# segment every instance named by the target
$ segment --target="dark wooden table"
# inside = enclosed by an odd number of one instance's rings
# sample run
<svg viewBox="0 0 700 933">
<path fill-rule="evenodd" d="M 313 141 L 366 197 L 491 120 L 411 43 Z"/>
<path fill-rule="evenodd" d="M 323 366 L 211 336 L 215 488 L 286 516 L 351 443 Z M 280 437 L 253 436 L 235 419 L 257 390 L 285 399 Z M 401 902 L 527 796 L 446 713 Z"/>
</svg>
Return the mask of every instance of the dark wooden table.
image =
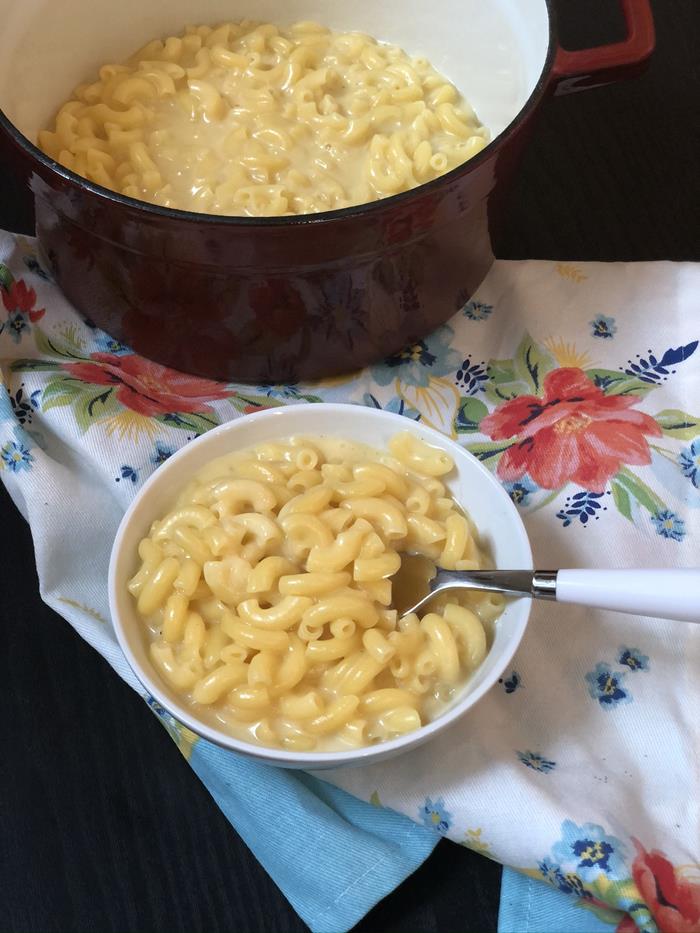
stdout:
<svg viewBox="0 0 700 933">
<path fill-rule="evenodd" d="M 4 642 L 0 655 L 2 762 L 0 766 L 0 930 L 25 933 L 116 931 L 132 933 L 301 933 L 305 927 L 229 825 L 154 718 L 90 648 L 39 599 L 30 532 L 3 491 L 0 495 L 0 617 Z M 623 260 L 655 259 L 700 260 L 700 5 L 697 0 L 655 0 L 659 48 L 646 75 L 634 82 L 549 101 L 513 193 L 510 229 L 498 247 L 500 257 Z M 461 848 L 443 842 L 422 868 L 357 926 L 358 932 L 485 933 L 496 930 L 501 868 Z M 565 42 L 574 48 L 619 38 L 623 28 L 615 0 L 558 0 Z M 0 171 L 0 227 L 31 233 L 32 218 L 21 206 L 14 179 Z"/>
</svg>

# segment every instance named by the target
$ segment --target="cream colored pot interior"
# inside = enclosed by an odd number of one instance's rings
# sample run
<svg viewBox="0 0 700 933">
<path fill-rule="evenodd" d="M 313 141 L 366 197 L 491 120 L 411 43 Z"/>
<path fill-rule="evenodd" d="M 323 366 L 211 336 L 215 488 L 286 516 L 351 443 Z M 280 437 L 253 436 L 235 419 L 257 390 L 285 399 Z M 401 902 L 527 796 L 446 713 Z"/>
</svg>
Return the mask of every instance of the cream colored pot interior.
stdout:
<svg viewBox="0 0 700 933">
<path fill-rule="evenodd" d="M 495 138 L 519 113 L 539 80 L 547 54 L 549 22 L 545 0 L 327 0 L 117 0 L 0 0 L 0 108 L 31 142 L 78 83 L 93 79 L 100 65 L 124 59 L 150 39 L 179 33 L 187 23 L 209 23 L 246 18 L 285 24 L 310 18 L 338 30 L 360 31 L 425 56 L 464 93 Z"/>
</svg>

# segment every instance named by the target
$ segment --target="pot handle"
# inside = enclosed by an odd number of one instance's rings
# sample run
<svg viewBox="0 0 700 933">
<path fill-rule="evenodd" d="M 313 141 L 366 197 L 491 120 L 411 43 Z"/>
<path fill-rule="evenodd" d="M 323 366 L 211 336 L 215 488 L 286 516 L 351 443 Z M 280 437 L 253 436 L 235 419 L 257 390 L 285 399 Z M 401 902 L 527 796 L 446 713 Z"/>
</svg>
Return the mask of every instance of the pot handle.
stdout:
<svg viewBox="0 0 700 933">
<path fill-rule="evenodd" d="M 627 37 L 620 42 L 578 51 L 571 51 L 558 47 L 552 71 L 552 81 L 555 87 L 555 94 L 560 95 L 604 85 L 623 78 L 632 77 L 642 72 L 655 47 L 655 32 L 650 0 L 620 0 L 627 30 Z"/>
</svg>

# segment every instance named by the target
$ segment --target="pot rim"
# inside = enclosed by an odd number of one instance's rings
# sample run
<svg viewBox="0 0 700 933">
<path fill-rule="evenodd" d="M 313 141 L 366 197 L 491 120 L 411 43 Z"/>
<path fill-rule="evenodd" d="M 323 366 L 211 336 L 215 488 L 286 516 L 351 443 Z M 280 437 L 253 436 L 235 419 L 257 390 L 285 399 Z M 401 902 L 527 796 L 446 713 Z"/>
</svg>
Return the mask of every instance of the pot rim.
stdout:
<svg viewBox="0 0 700 933">
<path fill-rule="evenodd" d="M 80 191 L 86 191 L 104 201 L 161 218 L 223 227 L 236 226 L 242 227 L 279 228 L 324 224 L 339 220 L 372 215 L 382 210 L 399 206 L 433 192 L 474 171 L 485 162 L 515 134 L 518 128 L 541 101 L 549 84 L 556 52 L 557 19 L 553 0 L 544 0 L 547 11 L 549 32 L 547 52 L 540 75 L 534 88 L 524 105 L 505 129 L 478 154 L 445 174 L 409 190 L 373 202 L 312 214 L 287 216 L 255 217 L 225 216 L 165 207 L 130 197 L 97 184 L 66 168 L 45 154 L 13 124 L 0 107 L 0 126 L 18 147 L 47 170 Z"/>
</svg>

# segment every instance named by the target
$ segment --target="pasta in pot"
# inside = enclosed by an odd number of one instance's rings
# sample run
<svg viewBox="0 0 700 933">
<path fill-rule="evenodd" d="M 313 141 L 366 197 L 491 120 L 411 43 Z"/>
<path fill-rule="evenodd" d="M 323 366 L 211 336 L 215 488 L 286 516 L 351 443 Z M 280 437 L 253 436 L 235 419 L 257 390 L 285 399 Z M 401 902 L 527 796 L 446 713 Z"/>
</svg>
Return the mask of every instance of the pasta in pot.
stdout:
<svg viewBox="0 0 700 933">
<path fill-rule="evenodd" d="M 447 495 L 440 479 L 454 467 L 448 455 L 403 432 L 392 438 L 387 453 L 332 437 L 296 438 L 231 454 L 211 462 L 188 484 L 169 513 L 155 522 L 137 550 L 140 566 L 128 585 L 150 638 L 150 658 L 164 681 L 185 699 L 198 717 L 244 740 L 299 751 L 336 750 L 385 741 L 420 727 L 443 711 L 486 657 L 489 628 L 504 607 L 503 597 L 479 593 L 436 596 L 426 614 L 399 616 L 393 607 L 393 578 L 409 554 L 426 556 L 442 567 L 483 566 L 485 561 L 470 520 Z M 307 489 L 293 483 L 301 465 L 319 479 Z M 410 523 L 416 517 L 429 526 L 415 531 Z M 276 496 L 277 486 L 290 490 L 290 498 Z M 349 515 L 349 524 L 337 523 L 336 514 Z M 413 500 L 420 502 L 421 514 L 410 510 Z M 371 489 L 373 496 L 354 495 Z"/>
<path fill-rule="evenodd" d="M 308 214 L 371 202 L 407 190 L 434 179 L 470 159 L 487 144 L 489 136 L 466 101 L 424 58 L 410 57 L 402 50 L 359 33 L 335 33 L 317 24 L 302 22 L 287 28 L 245 21 L 217 26 L 187 27 L 183 35 L 150 42 L 123 65 L 103 65 L 97 81 L 79 86 L 58 114 L 53 129 L 39 132 L 39 145 L 46 154 L 89 180 L 126 195 L 166 207 L 232 216 L 269 216 Z"/>
</svg>

